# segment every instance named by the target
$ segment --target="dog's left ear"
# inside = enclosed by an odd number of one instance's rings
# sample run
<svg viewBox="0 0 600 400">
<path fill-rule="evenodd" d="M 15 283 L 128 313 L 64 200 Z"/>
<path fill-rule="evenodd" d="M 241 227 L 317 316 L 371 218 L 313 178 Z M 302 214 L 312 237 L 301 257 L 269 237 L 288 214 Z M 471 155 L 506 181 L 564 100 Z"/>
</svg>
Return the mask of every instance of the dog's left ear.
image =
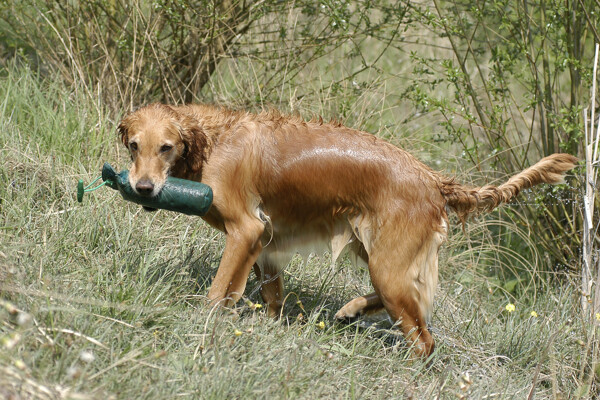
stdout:
<svg viewBox="0 0 600 400">
<path fill-rule="evenodd" d="M 117 128 L 117 132 L 120 136 L 121 142 L 122 142 L 124 146 L 128 148 L 129 138 L 129 129 L 131 124 L 130 117 L 131 116 L 125 116 L 120 123 Z"/>
<path fill-rule="evenodd" d="M 208 139 L 205 133 L 199 125 L 197 120 L 189 116 L 182 116 L 179 122 L 181 136 L 184 142 L 185 148 L 182 158 L 188 172 L 192 174 L 197 174 L 201 172 L 203 163 L 206 159 Z"/>
</svg>

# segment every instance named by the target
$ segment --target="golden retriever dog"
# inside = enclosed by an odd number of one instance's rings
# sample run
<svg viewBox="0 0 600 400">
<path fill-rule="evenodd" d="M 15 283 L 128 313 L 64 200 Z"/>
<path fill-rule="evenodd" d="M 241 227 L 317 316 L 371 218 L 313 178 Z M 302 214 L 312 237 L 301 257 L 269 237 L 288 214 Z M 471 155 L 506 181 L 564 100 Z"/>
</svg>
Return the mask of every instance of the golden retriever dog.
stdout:
<svg viewBox="0 0 600 400">
<path fill-rule="evenodd" d="M 252 267 L 261 283 L 260 293 L 271 315 L 279 315 L 283 299 L 283 283 L 281 271 L 297 251 L 325 243 L 331 251 L 334 261 L 345 248 L 367 263 L 374 291 L 350 301 L 336 313 L 336 317 L 342 319 L 354 317 L 369 310 L 385 309 L 393 321 L 398 324 L 417 355 L 429 356 L 434 348 L 434 341 L 426 326 L 438 280 L 438 250 L 447 237 L 449 211 L 456 212 L 463 222 L 469 213 L 489 211 L 514 197 L 523 189 L 542 183 L 562 183 L 564 173 L 574 167 L 577 159 L 569 154 L 552 154 L 498 186 L 466 187 L 426 166 L 407 152 L 368 133 L 320 120 L 306 121 L 274 111 L 255 114 L 206 105 L 172 106 L 153 103 L 124 117 L 118 128 L 123 143 L 129 150 L 132 160 L 129 177 L 131 185 L 140 195 L 153 196 L 159 193 L 168 175 L 202 182 L 213 188 L 214 202 L 204 220 L 227 235 L 225 250 L 208 295 L 213 304 L 232 305 L 243 295 Z"/>
</svg>

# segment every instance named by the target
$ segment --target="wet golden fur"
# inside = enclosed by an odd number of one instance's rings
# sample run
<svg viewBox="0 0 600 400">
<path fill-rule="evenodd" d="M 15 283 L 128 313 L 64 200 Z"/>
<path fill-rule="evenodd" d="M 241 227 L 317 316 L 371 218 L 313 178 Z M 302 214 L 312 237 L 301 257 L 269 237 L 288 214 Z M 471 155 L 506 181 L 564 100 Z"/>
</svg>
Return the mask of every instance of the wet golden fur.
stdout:
<svg viewBox="0 0 600 400">
<path fill-rule="evenodd" d="M 343 250 L 348 250 L 368 264 L 374 292 L 350 301 L 335 315 L 339 318 L 351 318 L 368 310 L 384 308 L 399 325 L 418 355 L 429 355 L 434 347 L 434 342 L 424 323 L 431 309 L 438 276 L 438 249 L 446 237 L 448 222 L 446 210 L 453 210 L 464 220 L 469 213 L 487 211 L 510 199 L 523 189 L 540 183 L 558 183 L 565 172 L 574 167 L 575 158 L 566 154 L 551 155 L 498 187 L 468 188 L 434 171 L 406 152 L 370 134 L 320 120 L 307 122 L 297 117 L 285 116 L 275 111 L 253 114 L 204 105 L 172 106 L 152 104 L 125 116 L 119 127 L 123 144 L 129 148 L 133 162 L 129 174 L 131 186 L 150 196 L 158 194 L 168 175 L 204 182 L 213 189 L 214 203 L 204 219 L 212 226 L 226 233 L 226 247 L 208 296 L 214 303 L 234 304 L 243 294 L 248 276 L 253 267 L 261 283 L 261 294 L 271 314 L 278 314 L 282 304 L 283 284 L 280 272 L 296 251 L 312 252 L 320 244 L 327 244 L 335 260 Z"/>
</svg>

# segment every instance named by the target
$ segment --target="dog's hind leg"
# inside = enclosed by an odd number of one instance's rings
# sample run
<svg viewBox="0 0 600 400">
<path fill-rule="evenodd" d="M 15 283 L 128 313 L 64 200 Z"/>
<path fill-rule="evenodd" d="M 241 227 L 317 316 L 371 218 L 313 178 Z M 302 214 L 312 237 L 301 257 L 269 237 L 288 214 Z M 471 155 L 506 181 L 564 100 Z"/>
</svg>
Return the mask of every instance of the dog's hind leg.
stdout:
<svg viewBox="0 0 600 400">
<path fill-rule="evenodd" d="M 374 312 L 383 308 L 383 304 L 376 293 L 374 292 L 363 296 L 360 296 L 350 301 L 345 305 L 335 314 L 335 319 L 344 320 L 352 319 L 367 312 L 373 311 Z M 348 246 L 349 251 L 366 264 L 368 265 L 369 259 L 368 255 L 362 243 L 356 239 Z"/>
<path fill-rule="evenodd" d="M 266 303 L 268 315 L 272 317 L 277 317 L 280 313 L 283 301 L 283 290 L 284 288 L 282 271 L 289 261 L 292 255 L 287 254 L 272 254 L 265 249 L 257 261 L 254 265 L 254 270 L 260 283 L 260 293 L 263 300 Z"/>
<path fill-rule="evenodd" d="M 410 273 L 411 267 L 405 263 L 391 262 L 377 263 L 374 259 L 370 266 L 371 279 L 377 295 L 392 320 L 399 325 L 407 341 L 414 346 L 414 352 L 419 356 L 429 356 L 434 348 L 434 341 L 426 326 L 425 314 L 420 303 L 421 296 Z M 393 275 L 384 270 L 388 268 L 398 272 Z"/>
<path fill-rule="evenodd" d="M 392 220 L 382 226 L 373 244 L 369 259 L 369 271 L 375 291 L 392 320 L 398 323 L 407 341 L 412 344 L 414 353 L 419 356 L 427 356 L 431 354 L 434 348 L 434 341 L 426 325 L 426 318 L 432 306 L 433 296 L 437 285 L 438 269 L 438 249 L 446 237 L 440 224 L 440 231 L 433 230 L 425 224 L 411 223 L 410 229 L 405 229 L 398 223 Z"/>
</svg>

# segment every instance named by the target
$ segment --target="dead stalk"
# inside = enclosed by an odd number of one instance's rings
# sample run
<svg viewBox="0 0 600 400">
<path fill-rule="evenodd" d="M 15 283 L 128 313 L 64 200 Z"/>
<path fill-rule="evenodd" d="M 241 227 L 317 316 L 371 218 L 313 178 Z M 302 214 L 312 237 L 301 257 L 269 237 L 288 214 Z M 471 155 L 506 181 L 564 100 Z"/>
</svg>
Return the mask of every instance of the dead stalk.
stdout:
<svg viewBox="0 0 600 400">
<path fill-rule="evenodd" d="M 589 305 L 593 300 L 593 305 L 592 314 L 600 310 L 600 286 L 597 284 L 600 279 L 600 269 L 594 261 L 594 248 L 593 233 L 594 227 L 593 223 L 594 203 L 598 162 L 598 146 L 600 133 L 600 129 L 594 130 L 595 119 L 596 89 L 597 70 L 598 62 L 599 44 L 596 44 L 593 71 L 593 79 L 591 97 L 589 128 L 588 123 L 587 107 L 584 112 L 585 130 L 585 180 L 584 213 L 583 247 L 582 284 L 582 294 L 581 303 L 584 314 L 588 312 Z M 592 298 L 593 277 L 596 271 L 596 281 L 595 292 Z"/>
</svg>

